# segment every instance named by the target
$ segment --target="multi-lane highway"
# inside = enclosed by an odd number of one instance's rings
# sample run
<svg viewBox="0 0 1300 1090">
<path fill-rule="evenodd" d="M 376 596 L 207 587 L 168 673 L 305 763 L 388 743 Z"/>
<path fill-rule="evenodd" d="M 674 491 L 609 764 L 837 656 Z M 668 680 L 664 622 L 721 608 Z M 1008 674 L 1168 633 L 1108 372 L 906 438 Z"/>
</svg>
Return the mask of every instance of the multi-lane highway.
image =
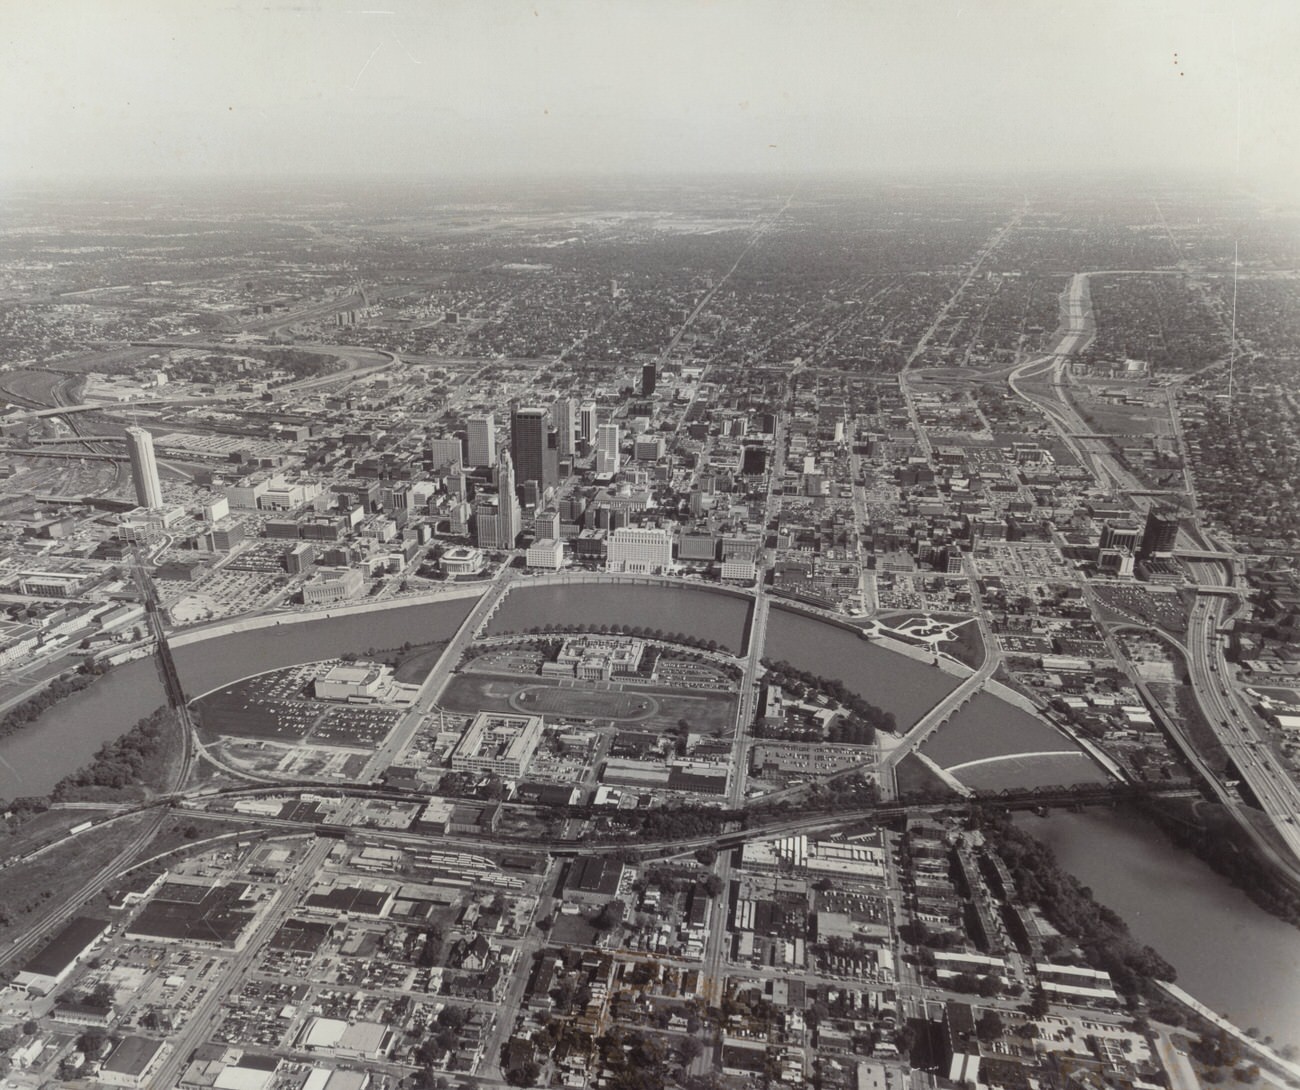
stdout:
<svg viewBox="0 0 1300 1090">
<path fill-rule="evenodd" d="M 1294 873 L 1300 874 L 1300 790 L 1263 735 L 1249 705 L 1236 688 L 1219 633 L 1225 621 L 1227 601 L 1219 596 L 1199 595 L 1189 620 L 1186 654 L 1192 688 L 1202 712 L 1224 746 L 1243 781 L 1271 821 L 1278 836 L 1291 853 Z"/>
<path fill-rule="evenodd" d="M 1206 720 L 1233 759 L 1243 781 L 1275 828 L 1280 847 L 1263 840 L 1235 798 L 1199 759 L 1192 760 L 1263 853 L 1299 886 L 1300 874 L 1300 790 L 1260 733 L 1251 709 L 1235 687 L 1219 633 L 1237 599 L 1230 595 L 1233 574 L 1225 572 L 1219 559 L 1193 560 L 1198 593 L 1189 623 L 1187 645 L 1183 650 L 1188 666 L 1193 694 Z M 1103 488 L 1112 489 L 1141 511 L 1144 491 L 1140 483 L 1111 455 L 1104 439 L 1089 438 L 1089 430 L 1070 402 L 1062 381 L 1071 358 L 1083 349 L 1093 336 L 1094 327 L 1087 287 L 1088 278 L 1100 273 L 1075 274 L 1065 296 L 1062 335 L 1054 353 L 1015 367 L 1007 377 L 1011 391 L 1042 412 L 1080 463 L 1090 470 Z M 1026 380 L 1051 372 L 1052 394 L 1026 387 Z M 1189 536 L 1196 545 L 1204 535 L 1195 525 Z M 1235 572 L 1237 559 L 1226 553 Z M 1183 738 L 1185 750 L 1191 743 Z"/>
</svg>

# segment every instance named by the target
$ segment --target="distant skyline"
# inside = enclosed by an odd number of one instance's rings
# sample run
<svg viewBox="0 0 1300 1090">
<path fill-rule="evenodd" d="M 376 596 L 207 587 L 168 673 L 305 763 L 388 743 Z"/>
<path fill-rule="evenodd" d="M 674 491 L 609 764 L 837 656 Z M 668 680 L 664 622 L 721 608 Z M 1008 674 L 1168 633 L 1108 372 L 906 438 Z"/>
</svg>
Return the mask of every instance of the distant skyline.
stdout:
<svg viewBox="0 0 1300 1090">
<path fill-rule="evenodd" d="M 1300 35 L 1300 5 L 1289 0 L 1059 4 L 1007 0 L 880 3 L 861 0 L 535 0 L 358 0 L 215 4 L 153 0 L 8 0 L 0 42 L 0 174 L 11 183 L 54 177 L 280 176 L 310 174 L 748 173 L 1065 171 L 1223 174 L 1282 195 L 1300 195 L 1300 70 L 1290 54 Z"/>
</svg>

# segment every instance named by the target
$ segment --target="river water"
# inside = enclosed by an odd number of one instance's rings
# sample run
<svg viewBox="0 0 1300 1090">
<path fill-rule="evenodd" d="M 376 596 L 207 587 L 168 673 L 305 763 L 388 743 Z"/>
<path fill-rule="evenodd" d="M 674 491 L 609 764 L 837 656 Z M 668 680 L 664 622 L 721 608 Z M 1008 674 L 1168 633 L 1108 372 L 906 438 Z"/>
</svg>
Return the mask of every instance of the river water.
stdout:
<svg viewBox="0 0 1300 1090">
<path fill-rule="evenodd" d="M 1195 856 L 1172 845 L 1154 824 L 1132 812 L 1091 809 L 1079 813 L 1055 812 L 1044 818 L 1020 814 L 1015 820 L 1024 830 L 1052 847 L 1062 868 L 1091 888 L 1097 900 L 1119 913 L 1135 937 L 1156 950 L 1178 970 L 1178 985 L 1243 1028 L 1257 1027 L 1281 1045 L 1290 1042 L 1300 1046 L 1300 930 L 1266 913 Z"/>
<path fill-rule="evenodd" d="M 387 610 L 278 625 L 178 647 L 174 651 L 174 661 L 189 700 L 252 674 L 302 663 L 335 657 L 346 652 L 384 651 L 398 648 L 405 643 L 419 644 L 450 640 L 478 599 L 463 598 L 440 602 L 400 606 Z"/>
<path fill-rule="evenodd" d="M 1281 1042 L 1300 1039 L 1300 931 L 1264 913 L 1192 855 L 1172 847 L 1155 827 L 1129 814 L 1092 810 L 1020 819 L 1027 830 L 1052 845 L 1062 866 L 1092 888 L 1098 900 L 1122 914 L 1137 938 L 1153 946 L 1177 968 L 1182 986 L 1244 1027 L 1255 1025 Z M 191 698 L 253 673 L 341 654 L 451 638 L 475 600 L 396 607 L 386 612 L 325 618 L 234 634 L 179 648 L 174 657 Z M 164 687 L 153 658 L 121 666 L 24 729 L 0 741 L 0 798 L 45 794 L 64 776 L 83 766 L 103 742 L 117 737 L 165 701 Z M 582 585 L 515 589 L 493 620 L 493 630 L 517 630 L 547 623 L 624 623 L 691 633 L 740 651 L 749 610 L 745 599 L 688 588 Z M 841 681 L 865 698 L 895 713 L 901 723 L 914 721 L 957 685 L 957 680 L 927 664 L 888 651 L 845 630 L 778 607 L 770 611 L 765 655 Z"/>
<path fill-rule="evenodd" d="M 315 619 L 222 636 L 177 648 L 173 656 L 186 693 L 191 699 L 253 673 L 337 656 L 347 651 L 388 650 L 404 644 L 450 640 L 477 599 L 465 598 L 443 602 L 398 606 L 386 611 Z M 0 741 L 0 799 L 46 794 L 65 776 L 85 766 L 104 743 L 116 739 L 166 701 L 165 687 L 155 659 L 151 656 L 117 667 L 90 687 L 59 703 L 41 718 Z"/>
<path fill-rule="evenodd" d="M 533 627 L 544 628 L 573 624 L 584 625 L 621 624 L 672 633 L 683 633 L 716 642 L 736 655 L 743 651 L 751 602 L 746 598 L 707 589 L 666 585 L 596 582 L 558 585 L 517 586 L 507 595 L 490 622 L 488 632 L 495 635 L 524 632 Z"/>
<path fill-rule="evenodd" d="M 764 657 L 773 661 L 784 661 L 820 676 L 836 679 L 870 703 L 894 714 L 900 729 L 909 728 L 961 682 L 932 665 L 889 650 L 839 626 L 823 622 L 816 617 L 775 606 L 769 610 Z"/>
</svg>

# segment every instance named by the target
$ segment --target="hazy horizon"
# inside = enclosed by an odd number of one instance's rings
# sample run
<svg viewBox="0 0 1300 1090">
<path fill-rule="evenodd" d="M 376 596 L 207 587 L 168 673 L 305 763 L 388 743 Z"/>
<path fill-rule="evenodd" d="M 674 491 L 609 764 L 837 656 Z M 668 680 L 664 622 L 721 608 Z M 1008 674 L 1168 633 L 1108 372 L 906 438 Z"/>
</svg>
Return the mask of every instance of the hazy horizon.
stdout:
<svg viewBox="0 0 1300 1090">
<path fill-rule="evenodd" d="M 56 0 L 7 10 L 0 81 L 0 175 L 14 188 L 48 179 L 169 179 L 416 178 L 765 176 L 818 177 L 1129 175 L 1227 179 L 1274 193 L 1295 193 L 1300 175 L 1300 139 L 1291 120 L 1300 102 L 1300 77 L 1287 54 L 1300 35 L 1300 6 L 1280 0 L 1091 5 L 1079 16 L 1051 4 L 994 1 L 969 8 L 953 0 L 916 5 L 830 0 L 796 4 L 764 0 L 588 0 L 323 3 L 213 6 L 190 2 Z"/>
</svg>

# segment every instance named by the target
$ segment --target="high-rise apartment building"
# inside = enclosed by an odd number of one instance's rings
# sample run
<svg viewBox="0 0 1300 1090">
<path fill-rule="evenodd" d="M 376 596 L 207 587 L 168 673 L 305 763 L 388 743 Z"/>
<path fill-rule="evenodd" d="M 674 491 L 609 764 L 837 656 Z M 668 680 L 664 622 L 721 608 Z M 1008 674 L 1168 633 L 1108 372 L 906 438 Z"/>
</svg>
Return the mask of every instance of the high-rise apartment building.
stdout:
<svg viewBox="0 0 1300 1090">
<path fill-rule="evenodd" d="M 147 430 L 134 426 L 126 428 L 129 458 L 136 497 L 140 506 L 153 509 L 161 507 L 163 502 L 152 436 Z"/>
<path fill-rule="evenodd" d="M 487 413 L 468 417 L 467 425 L 468 464 L 472 466 L 491 466 L 497 462 L 496 451 L 495 422 L 494 414 Z"/>
<path fill-rule="evenodd" d="M 462 463 L 462 443 L 458 437 L 432 438 L 430 444 L 430 450 L 432 469 L 436 472 L 447 471 L 455 473 L 460 470 Z"/>
</svg>

